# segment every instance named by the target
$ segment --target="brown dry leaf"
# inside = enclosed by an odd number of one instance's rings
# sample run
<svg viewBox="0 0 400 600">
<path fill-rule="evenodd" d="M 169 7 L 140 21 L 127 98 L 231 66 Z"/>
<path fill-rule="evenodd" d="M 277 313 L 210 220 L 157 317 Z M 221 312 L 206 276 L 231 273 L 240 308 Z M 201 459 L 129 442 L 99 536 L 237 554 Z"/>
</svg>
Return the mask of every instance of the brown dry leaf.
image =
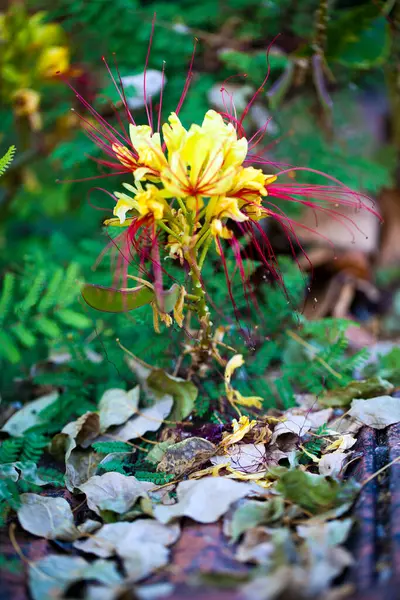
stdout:
<svg viewBox="0 0 400 600">
<path fill-rule="evenodd" d="M 103 432 L 113 425 L 120 425 L 128 420 L 137 410 L 139 402 L 140 390 L 139 386 L 137 386 L 127 392 L 124 389 L 114 388 L 106 390 L 100 400 L 99 405 L 100 430 Z"/>
<path fill-rule="evenodd" d="M 180 476 L 193 470 L 201 467 L 201 465 L 212 457 L 217 452 L 217 447 L 212 443 L 204 438 L 196 437 L 191 437 L 170 446 L 166 450 L 156 470 L 174 474 Z"/>
<path fill-rule="evenodd" d="M 299 436 L 303 436 L 313 427 L 313 423 L 309 420 L 308 416 L 304 415 L 295 414 L 291 412 L 284 413 L 285 421 L 277 424 L 273 431 L 271 439 L 271 444 L 275 444 L 280 436 L 285 436 L 285 441 L 297 442 Z"/>
<path fill-rule="evenodd" d="M 88 412 L 75 421 L 69 423 L 63 428 L 61 432 L 54 437 L 51 444 L 50 452 L 58 458 L 64 458 L 66 463 L 75 447 L 80 446 L 87 448 L 99 434 L 100 430 L 100 419 L 98 413 Z"/>
<path fill-rule="evenodd" d="M 170 414 L 173 404 L 173 400 L 172 396 L 166 395 L 162 399 L 157 402 L 151 407 L 142 409 L 138 415 L 132 417 L 123 425 L 113 431 L 113 435 L 119 440 L 126 441 L 142 436 L 147 432 L 152 431 L 157 431 L 161 426 L 165 418 Z M 103 438 L 108 442 L 110 438 Z"/>
</svg>

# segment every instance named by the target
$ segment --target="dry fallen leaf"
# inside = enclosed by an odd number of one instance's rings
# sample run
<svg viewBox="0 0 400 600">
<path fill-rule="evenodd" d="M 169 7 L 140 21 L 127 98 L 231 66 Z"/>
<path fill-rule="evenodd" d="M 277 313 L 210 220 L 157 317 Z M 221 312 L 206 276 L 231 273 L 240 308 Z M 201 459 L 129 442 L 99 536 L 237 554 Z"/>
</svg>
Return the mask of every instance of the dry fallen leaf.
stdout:
<svg viewBox="0 0 400 600">
<path fill-rule="evenodd" d="M 21 525 L 25 530 L 35 535 L 49 539 L 72 540 L 77 538 L 80 534 L 75 526 L 73 514 L 69 504 L 66 500 L 62 498 L 42 496 L 32 493 L 26 493 L 20 495 L 21 505 L 17 512 L 18 518 Z"/>
<path fill-rule="evenodd" d="M 337 477 L 340 473 L 346 460 L 349 458 L 349 453 L 338 452 L 334 452 L 329 454 L 325 454 L 320 460 L 318 464 L 319 472 L 322 475 L 333 477 Z"/>
<path fill-rule="evenodd" d="M 221 456 L 215 456 L 210 459 L 213 465 L 227 464 L 233 469 L 247 473 L 254 473 L 268 469 L 265 462 L 266 452 L 266 448 L 265 444 L 261 443 L 259 444 L 237 444 L 227 448 L 227 453 Z"/>
<path fill-rule="evenodd" d="M 285 414 L 285 421 L 277 424 L 273 432 L 271 440 L 271 444 L 275 444 L 277 440 L 280 436 L 290 434 L 296 441 L 299 436 L 303 436 L 310 430 L 313 425 L 306 415 L 300 415 L 289 412 Z"/>
<path fill-rule="evenodd" d="M 215 454 L 217 449 L 215 445 L 206 439 L 198 437 L 191 437 L 170 446 L 166 450 L 161 460 L 158 465 L 157 470 L 163 472 L 172 473 L 179 476 L 201 466 L 206 461 Z"/>
<path fill-rule="evenodd" d="M 251 493 L 254 489 L 253 485 L 243 482 L 238 482 L 227 478 L 219 477 L 206 477 L 196 480 L 194 479 L 182 482 L 177 487 L 177 494 L 178 502 L 170 506 L 154 506 L 154 515 L 161 523 L 167 523 L 176 518 L 183 516 L 189 517 L 196 521 L 203 523 L 212 523 L 219 519 L 235 501 Z"/>
<path fill-rule="evenodd" d="M 168 546 L 176 542 L 180 534 L 179 525 L 166 526 L 153 519 L 139 519 L 131 523 L 121 522 L 104 525 L 97 533 L 86 540 L 75 542 L 74 546 L 81 551 L 104 558 L 108 558 L 117 555 L 122 559 L 130 581 L 137 581 L 147 576 L 156 569 L 168 563 L 169 555 Z"/>
<path fill-rule="evenodd" d="M 99 514 L 103 511 L 108 510 L 120 514 L 128 511 L 135 503 L 139 497 L 147 498 L 148 496 L 141 482 L 132 476 L 125 476 L 117 472 L 109 472 L 99 476 L 94 476 L 80 486 L 80 490 L 86 494 L 88 507 Z"/>
<path fill-rule="evenodd" d="M 120 576 L 114 563 L 103 560 L 97 560 L 91 563 L 87 562 L 84 558 L 75 556 L 53 555 L 49 555 L 39 561 L 30 563 L 29 570 L 29 587 L 33 600 L 52 600 L 64 598 L 64 593 L 70 585 L 77 581 L 90 580 L 101 582 L 105 586 L 115 586 L 122 583 L 122 577 Z"/>
<path fill-rule="evenodd" d="M 149 408 L 145 408 L 140 411 L 140 415 L 130 418 L 125 424 L 113 431 L 113 435 L 120 440 L 126 441 L 131 440 L 144 435 L 146 432 L 153 431 L 157 431 L 161 426 L 165 418 L 170 414 L 173 404 L 172 396 L 166 395 L 164 398 Z M 108 437 L 106 441 L 110 441 Z"/>
<path fill-rule="evenodd" d="M 358 421 L 375 429 L 383 429 L 400 421 L 400 399 L 389 396 L 381 396 L 364 400 L 360 399 L 353 400 L 351 407 L 348 414 Z"/>
<path fill-rule="evenodd" d="M 116 388 L 109 389 L 105 392 L 100 400 L 99 405 L 100 428 L 103 432 L 113 425 L 120 425 L 128 420 L 137 410 L 139 402 L 140 390 L 139 386 L 137 386 L 127 392 L 125 390 Z"/>
<path fill-rule="evenodd" d="M 9 433 L 12 436 L 21 436 L 26 431 L 32 427 L 40 424 L 44 424 L 46 421 L 40 417 L 41 411 L 53 404 L 58 398 L 59 394 L 57 392 L 53 392 L 28 403 L 9 418 L 6 424 L 2 427 L 1 431 Z"/>
</svg>

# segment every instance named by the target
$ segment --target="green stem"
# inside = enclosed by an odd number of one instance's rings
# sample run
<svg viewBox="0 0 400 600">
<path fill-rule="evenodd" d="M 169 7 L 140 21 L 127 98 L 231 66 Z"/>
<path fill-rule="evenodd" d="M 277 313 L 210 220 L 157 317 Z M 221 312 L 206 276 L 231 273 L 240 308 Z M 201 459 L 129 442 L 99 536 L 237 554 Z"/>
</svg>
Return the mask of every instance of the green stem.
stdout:
<svg viewBox="0 0 400 600">
<path fill-rule="evenodd" d="M 210 234 L 204 245 L 200 256 L 199 263 L 199 270 L 201 271 L 208 251 L 210 246 L 212 242 L 212 238 L 211 234 Z"/>
<path fill-rule="evenodd" d="M 185 258 L 189 265 L 190 269 L 189 273 L 191 277 L 193 289 L 193 294 L 197 300 L 195 305 L 197 314 L 201 325 L 201 337 L 200 342 L 206 351 L 211 348 L 212 340 L 212 327 L 210 319 L 210 313 L 206 301 L 206 293 L 201 280 L 201 268 L 194 257 L 190 253 L 186 253 Z"/>
<path fill-rule="evenodd" d="M 158 222 L 157 220 L 157 225 L 161 228 L 167 233 L 172 236 L 179 241 L 181 241 L 178 235 L 164 223 L 160 220 Z"/>
</svg>

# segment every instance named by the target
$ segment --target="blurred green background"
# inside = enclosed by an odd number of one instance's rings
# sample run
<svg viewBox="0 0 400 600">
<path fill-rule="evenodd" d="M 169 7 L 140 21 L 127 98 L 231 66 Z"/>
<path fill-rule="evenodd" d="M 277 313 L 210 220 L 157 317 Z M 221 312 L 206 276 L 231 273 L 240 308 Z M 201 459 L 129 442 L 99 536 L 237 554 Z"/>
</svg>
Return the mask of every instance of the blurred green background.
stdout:
<svg viewBox="0 0 400 600">
<path fill-rule="evenodd" d="M 111 103 L 119 101 L 102 60 L 103 54 L 111 65 L 117 61 L 136 122 L 146 122 L 141 85 L 154 12 L 156 16 L 154 38 L 149 63 L 149 93 L 159 92 L 160 74 L 164 61 L 166 71 L 163 110 L 165 116 L 176 107 L 184 85 L 194 43 L 198 38 L 193 78 L 181 115 L 184 124 L 199 121 L 210 106 L 222 110 L 220 90 L 223 81 L 244 72 L 247 76 L 228 80 L 239 111 L 264 79 L 267 69 L 266 51 L 273 39 L 279 34 L 269 53 L 270 78 L 250 111 L 247 128 L 251 135 L 271 118 L 264 141 L 272 160 L 321 170 L 350 186 L 378 198 L 383 188 L 397 189 L 400 141 L 399 8 L 395 1 L 307 0 L 179 0 L 159 3 L 148 0 L 43 0 L 25 1 L 0 2 L 0 157 L 14 144 L 17 148 L 15 158 L 0 181 L 0 392 L 4 399 L 23 401 L 37 385 L 44 389 L 50 373 L 60 364 L 62 371 L 71 356 L 77 359 L 74 366 L 77 385 L 81 391 L 89 375 L 79 374 L 85 356 L 96 370 L 96 360 L 107 359 L 97 377 L 100 388 L 123 378 L 126 367 L 115 341 L 116 334 L 134 353 L 168 368 L 173 362 L 174 350 L 169 356 L 163 335 L 148 334 L 152 316 L 144 312 L 134 316 L 114 317 L 91 312 L 80 299 L 77 281 L 85 279 L 98 283 L 110 283 L 110 267 L 105 259 L 94 274 L 93 266 L 107 241 L 100 227 L 106 213 L 95 210 L 91 204 L 109 209 L 108 196 L 93 187 L 118 190 L 118 178 L 89 179 L 106 171 L 89 157 L 100 157 L 100 150 L 86 137 L 72 108 L 83 108 L 65 82 L 66 78 L 112 124 L 117 120 Z M 222 306 L 226 292 L 223 278 L 214 264 L 213 281 L 215 302 Z M 303 281 L 293 274 L 291 291 L 301 296 Z M 167 340 L 174 341 L 177 332 L 169 331 Z M 64 73 L 64 78 L 53 76 L 58 69 Z M 293 271 L 289 260 L 286 270 Z"/>
</svg>

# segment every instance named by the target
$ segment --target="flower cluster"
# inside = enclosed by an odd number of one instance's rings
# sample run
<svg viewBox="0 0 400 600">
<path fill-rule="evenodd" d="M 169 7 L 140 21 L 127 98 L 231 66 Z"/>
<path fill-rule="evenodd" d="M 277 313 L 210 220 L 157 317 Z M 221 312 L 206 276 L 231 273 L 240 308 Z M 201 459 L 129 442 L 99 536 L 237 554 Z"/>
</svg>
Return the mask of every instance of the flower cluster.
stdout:
<svg viewBox="0 0 400 600">
<path fill-rule="evenodd" d="M 242 223 L 250 219 L 257 220 L 268 215 L 268 211 L 261 205 L 268 192 L 267 187 L 276 180 L 276 176 L 264 174 L 261 169 L 243 166 L 248 152 L 248 143 L 245 137 L 239 138 L 232 123 L 225 123 L 221 115 L 210 109 L 206 114 L 201 126 L 193 124 L 188 130 L 184 128 L 176 114 L 172 113 L 162 128 L 163 144 L 159 133 L 153 133 L 150 126 L 130 125 L 130 135 L 133 151 L 121 144 L 113 143 L 112 148 L 121 164 L 132 171 L 135 185 L 125 182 L 124 186 L 128 193 L 115 192 L 117 202 L 114 208 L 114 214 L 122 225 L 129 225 L 134 219 L 149 217 L 170 233 L 170 255 L 182 257 L 194 242 L 200 245 L 205 242 L 209 235 L 229 239 L 233 235 L 225 223 L 230 220 Z M 107 224 L 115 224 L 115 220 L 110 219 Z"/>
</svg>

